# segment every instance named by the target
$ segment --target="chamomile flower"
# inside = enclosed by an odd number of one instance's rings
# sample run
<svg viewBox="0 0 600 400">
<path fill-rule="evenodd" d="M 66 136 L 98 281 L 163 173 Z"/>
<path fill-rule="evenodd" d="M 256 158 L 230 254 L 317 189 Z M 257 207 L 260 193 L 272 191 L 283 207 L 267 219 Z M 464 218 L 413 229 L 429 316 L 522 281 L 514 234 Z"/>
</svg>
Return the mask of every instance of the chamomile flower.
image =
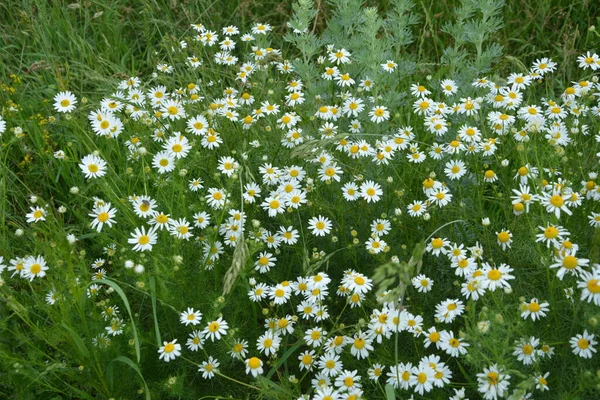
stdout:
<svg viewBox="0 0 600 400">
<path fill-rule="evenodd" d="M 582 271 L 579 276 L 578 288 L 582 289 L 581 301 L 593 302 L 596 306 L 600 306 L 600 267 L 596 264 L 591 272 L 587 271 Z"/>
<path fill-rule="evenodd" d="M 180 322 L 184 325 L 197 325 L 201 322 L 202 315 L 200 311 L 195 311 L 192 307 L 188 307 L 187 311 L 181 313 L 180 318 Z"/>
<path fill-rule="evenodd" d="M 204 340 L 203 336 L 202 338 L 202 334 L 199 330 L 195 330 L 190 334 L 186 343 L 187 348 L 191 351 L 198 351 L 198 350 L 203 348 Z"/>
<path fill-rule="evenodd" d="M 318 236 L 324 236 L 330 233 L 332 225 L 331 221 L 327 218 L 322 216 L 317 216 L 319 217 L 314 217 L 309 220 L 308 228 L 310 229 L 313 235 Z"/>
<path fill-rule="evenodd" d="M 199 372 L 202 372 L 202 377 L 205 379 L 212 379 L 218 371 L 220 364 L 217 359 L 216 359 L 211 356 L 210 355 L 207 361 L 203 361 L 199 367 Z"/>
<path fill-rule="evenodd" d="M 392 73 L 397 67 L 398 64 L 392 60 L 387 60 L 385 63 L 381 64 L 381 68 L 382 68 L 384 72 Z"/>
<path fill-rule="evenodd" d="M 414 387 L 415 392 L 420 394 L 421 396 L 425 393 L 430 392 L 433 388 L 433 383 L 436 372 L 427 364 L 423 363 L 419 363 L 419 365 L 412 368 L 412 373 L 409 384 Z"/>
<path fill-rule="evenodd" d="M 586 329 L 583 334 L 579 334 L 575 336 L 570 339 L 570 343 L 572 350 L 574 354 L 583 358 L 592 358 L 593 354 L 597 352 L 594 346 L 598 344 L 598 342 L 594 340 L 595 336 L 594 334 L 589 334 Z"/>
<path fill-rule="evenodd" d="M 134 232 L 131 233 L 131 237 L 127 240 L 129 244 L 134 244 L 133 251 L 151 251 L 153 245 L 157 244 L 157 238 L 156 229 L 157 228 L 153 227 L 146 231 L 146 228 L 142 226 L 141 229 L 136 227 Z"/>
<path fill-rule="evenodd" d="M 526 320 L 529 316 L 534 321 L 543 317 L 545 317 L 547 312 L 549 312 L 549 303 L 545 302 L 539 302 L 537 298 L 533 298 L 530 302 L 523 302 L 521 305 L 521 317 Z"/>
<path fill-rule="evenodd" d="M 56 111 L 63 113 L 70 113 L 75 109 L 77 102 L 75 95 L 68 91 L 63 92 L 59 92 L 54 98 L 54 107 Z"/>
<path fill-rule="evenodd" d="M 497 244 L 502 247 L 502 250 L 506 250 L 506 249 L 511 247 L 512 239 L 512 233 L 508 230 L 503 230 L 499 232 L 496 232 L 497 240 Z"/>
<path fill-rule="evenodd" d="M 427 293 L 431 291 L 432 290 L 434 281 L 422 274 L 421 274 L 412 278 L 411 282 L 414 288 L 420 293 Z"/>
<path fill-rule="evenodd" d="M 43 208 L 38 206 L 34 207 L 30 207 L 30 212 L 26 214 L 26 222 L 29 223 L 37 222 L 46 220 L 47 211 Z"/>
<path fill-rule="evenodd" d="M 229 328 L 228 323 L 220 317 L 218 319 L 208 323 L 208 325 L 203 329 L 202 333 L 206 339 L 210 339 L 212 341 L 219 340 L 226 335 Z"/>
<path fill-rule="evenodd" d="M 374 106 L 369 113 L 370 118 L 372 122 L 376 123 L 380 123 L 385 121 L 389 119 L 390 115 L 389 110 L 388 112 L 387 107 L 383 106 Z"/>
<path fill-rule="evenodd" d="M 267 357 L 276 355 L 280 345 L 281 341 L 281 337 L 277 334 L 272 331 L 267 331 L 266 333 L 260 336 L 257 340 L 257 350 L 262 353 L 264 353 Z"/>
<path fill-rule="evenodd" d="M 93 219 L 90 226 L 98 232 L 100 232 L 105 224 L 111 227 L 115 222 L 114 218 L 117 211 L 115 208 L 111 208 L 111 203 L 107 203 L 94 208 L 92 213 L 88 214 L 91 217 L 93 217 Z"/>
<path fill-rule="evenodd" d="M 576 257 L 576 250 L 572 250 L 570 251 L 560 251 L 555 258 L 555 263 L 550 265 L 550 268 L 558 268 L 557 275 L 561 281 L 566 274 L 577 275 L 581 273 L 582 267 L 589 266 L 589 260 L 584 258 Z"/>
<path fill-rule="evenodd" d="M 49 269 L 44 258 L 41 256 L 33 257 L 35 256 L 30 256 L 24 262 L 22 274 L 23 278 L 28 279 L 32 281 L 36 278 L 41 278 L 45 276 L 48 269 Z"/>
<path fill-rule="evenodd" d="M 561 194 L 558 190 L 553 190 L 551 193 L 545 192 L 540 196 L 539 200 L 541 204 L 545 207 L 547 212 L 552 213 L 558 218 L 560 219 L 561 210 L 568 215 L 572 215 L 572 213 L 567 207 L 566 200 L 569 200 L 571 196 L 568 194 Z"/>
<path fill-rule="evenodd" d="M 487 281 L 487 286 L 490 291 L 494 291 L 499 288 L 504 288 L 506 289 L 511 287 L 508 281 L 516 278 L 510 274 L 514 269 L 505 264 L 501 264 L 497 267 L 493 267 L 487 263 L 483 263 L 482 267 L 482 272 L 484 277 Z"/>
<path fill-rule="evenodd" d="M 484 373 L 477 373 L 478 390 L 483 396 L 484 400 L 496 400 L 503 397 L 509 386 L 510 375 L 504 373 L 503 369 L 494 364 L 484 369 Z"/>
<path fill-rule="evenodd" d="M 168 342 L 164 340 L 163 345 L 159 348 L 158 353 L 160 354 L 159 359 L 163 359 L 166 363 L 172 360 L 181 355 L 181 345 L 177 343 L 177 339 L 173 339 L 175 340 Z"/>
<path fill-rule="evenodd" d="M 435 317 L 441 321 L 441 322 L 450 323 L 458 316 L 462 315 L 464 311 L 465 307 L 462 301 L 457 299 L 447 299 L 441 303 L 436 306 L 436 310 Z"/>
<path fill-rule="evenodd" d="M 94 178 L 98 178 L 104 176 L 106 173 L 106 169 L 107 163 L 102 159 L 96 155 L 90 154 L 82 158 L 80 165 L 79 166 L 87 179 Z"/>
<path fill-rule="evenodd" d="M 443 91 L 444 95 L 449 96 L 450 96 L 456 93 L 458 89 L 456 82 L 450 79 L 444 79 L 446 80 L 442 80 L 440 84 Z"/>
</svg>

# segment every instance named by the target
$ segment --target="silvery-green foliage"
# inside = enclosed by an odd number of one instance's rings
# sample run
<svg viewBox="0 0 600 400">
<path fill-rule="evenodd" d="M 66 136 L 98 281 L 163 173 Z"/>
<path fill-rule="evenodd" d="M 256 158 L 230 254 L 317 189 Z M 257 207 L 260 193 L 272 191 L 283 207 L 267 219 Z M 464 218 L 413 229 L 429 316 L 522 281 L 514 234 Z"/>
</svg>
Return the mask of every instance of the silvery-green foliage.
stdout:
<svg viewBox="0 0 600 400">
<path fill-rule="evenodd" d="M 490 71 L 493 63 L 497 61 L 502 54 L 502 46 L 494 42 L 490 42 L 494 33 L 498 32 L 503 27 L 503 21 L 500 15 L 504 4 L 504 0 L 461 0 L 461 6 L 455 9 L 456 22 L 448 22 L 442 27 L 442 31 L 452 36 L 454 44 L 445 49 L 442 58 L 442 63 L 448 65 L 452 76 L 459 82 L 470 82 L 478 76 Z"/>
</svg>

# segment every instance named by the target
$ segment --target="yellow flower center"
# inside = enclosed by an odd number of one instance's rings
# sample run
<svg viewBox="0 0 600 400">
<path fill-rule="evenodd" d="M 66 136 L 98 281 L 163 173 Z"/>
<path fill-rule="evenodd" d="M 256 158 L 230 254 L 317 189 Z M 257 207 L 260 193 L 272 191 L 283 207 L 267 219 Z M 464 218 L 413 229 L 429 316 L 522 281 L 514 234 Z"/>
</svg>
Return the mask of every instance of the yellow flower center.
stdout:
<svg viewBox="0 0 600 400">
<path fill-rule="evenodd" d="M 354 342 L 354 347 L 360 350 L 364 348 L 366 344 L 365 340 L 361 338 L 356 338 Z"/>
<path fill-rule="evenodd" d="M 556 207 L 562 207 L 564 204 L 564 199 L 559 195 L 553 195 L 550 199 L 550 203 Z"/>
<path fill-rule="evenodd" d="M 578 264 L 578 261 L 576 257 L 569 255 L 564 257 L 562 265 L 565 268 L 571 270 L 577 268 Z"/>
<path fill-rule="evenodd" d="M 248 366 L 252 369 L 257 369 L 260 367 L 261 361 L 256 357 L 251 357 L 248 362 Z"/>
<path fill-rule="evenodd" d="M 495 281 L 500 279 L 502 275 L 502 274 L 499 270 L 495 269 L 493 269 L 488 272 L 488 278 Z"/>
<path fill-rule="evenodd" d="M 510 236 L 508 232 L 503 231 L 498 234 L 498 239 L 501 243 L 505 243 L 509 241 L 510 240 Z"/>
<path fill-rule="evenodd" d="M 34 275 L 36 275 L 40 273 L 42 269 L 41 265 L 37 263 L 34 263 L 30 268 L 30 273 Z"/>
<path fill-rule="evenodd" d="M 591 279 L 587 284 L 587 288 L 591 293 L 596 294 L 600 293 L 600 280 L 596 279 Z"/>
<path fill-rule="evenodd" d="M 164 351 L 165 353 L 169 353 L 173 352 L 175 348 L 174 344 L 170 343 L 168 343 L 168 344 L 164 346 Z"/>
</svg>

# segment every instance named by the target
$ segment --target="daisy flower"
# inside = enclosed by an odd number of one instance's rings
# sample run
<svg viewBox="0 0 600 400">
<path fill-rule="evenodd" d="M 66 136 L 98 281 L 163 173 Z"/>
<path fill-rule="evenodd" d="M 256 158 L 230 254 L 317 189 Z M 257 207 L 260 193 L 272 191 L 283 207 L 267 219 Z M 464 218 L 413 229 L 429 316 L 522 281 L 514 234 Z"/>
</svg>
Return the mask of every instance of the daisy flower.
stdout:
<svg viewBox="0 0 600 400">
<path fill-rule="evenodd" d="M 154 155 L 152 163 L 153 167 L 157 169 L 159 173 L 163 174 L 169 172 L 173 171 L 175 168 L 175 157 L 168 151 L 161 151 Z"/>
<path fill-rule="evenodd" d="M 460 316 L 464 311 L 465 307 L 462 301 L 455 299 L 447 299 L 441 303 L 436 306 L 436 312 L 435 317 L 441 321 L 441 322 L 450 323 L 458 316 Z"/>
<path fill-rule="evenodd" d="M 577 58 L 577 62 L 579 63 L 579 67 L 583 69 L 587 69 L 589 68 L 594 71 L 598 69 L 600 69 L 600 57 L 595 53 L 591 54 L 588 50 L 588 52 L 582 55 Z"/>
<path fill-rule="evenodd" d="M 432 255 L 438 256 L 441 254 L 446 254 L 448 251 L 447 247 L 451 244 L 444 237 L 443 239 L 438 237 L 439 238 L 433 238 L 426 248 L 426 251 L 432 253 Z"/>
<path fill-rule="evenodd" d="M 565 201 L 570 199 L 572 195 L 566 194 L 561 194 L 558 190 L 553 190 L 551 193 L 545 192 L 540 196 L 539 200 L 542 205 L 546 208 L 547 212 L 552 213 L 559 219 L 560 219 L 561 210 L 570 216 L 573 213 L 567 208 L 567 204 L 565 204 Z"/>
<path fill-rule="evenodd" d="M 168 118 L 172 121 L 178 120 L 186 117 L 186 113 L 184 107 L 179 101 L 171 99 L 167 99 L 162 102 L 160 110 L 162 113 L 163 118 Z"/>
<path fill-rule="evenodd" d="M 420 394 L 421 396 L 425 393 L 430 392 L 433 388 L 433 383 L 436 372 L 427 364 L 421 363 L 417 366 L 412 368 L 412 376 L 411 374 L 409 385 L 414 387 L 415 392 Z"/>
<path fill-rule="evenodd" d="M 29 223 L 43 221 L 45 221 L 46 211 L 41 207 L 38 206 L 34 207 L 30 207 L 30 212 L 26 214 L 26 222 Z"/>
<path fill-rule="evenodd" d="M 590 334 L 589 335 L 586 329 L 583 334 L 579 334 L 575 336 L 570 339 L 570 344 L 572 348 L 574 354 L 579 356 L 583 358 L 592 358 L 593 354 L 597 352 L 597 351 L 594 347 L 598 342 L 594 340 L 595 336 L 596 335 Z"/>
<path fill-rule="evenodd" d="M 465 348 L 471 346 L 459 337 L 456 337 L 452 331 L 441 331 L 440 334 L 439 344 L 439 348 L 445 351 L 449 355 L 453 357 L 458 357 L 467 354 L 467 349 Z"/>
<path fill-rule="evenodd" d="M 433 283 L 434 281 L 422 274 L 421 274 L 412 278 L 411 282 L 413 286 L 416 290 L 417 289 L 419 293 L 426 293 L 431 291 L 432 289 Z"/>
<path fill-rule="evenodd" d="M 46 262 L 42 256 L 35 257 L 31 256 L 26 259 L 24 264 L 22 274 L 23 278 L 28 279 L 32 281 L 37 277 L 44 277 L 48 268 Z"/>
<path fill-rule="evenodd" d="M 156 227 L 152 227 L 147 232 L 145 227 L 140 228 L 135 228 L 135 232 L 131 232 L 131 236 L 128 240 L 128 244 L 134 244 L 133 251 L 141 251 L 152 250 L 152 246 L 157 243 Z"/>
<path fill-rule="evenodd" d="M 388 379 L 386 381 L 387 384 L 391 385 L 396 389 L 400 387 L 403 390 L 408 390 L 414 384 L 411 380 L 413 367 L 412 363 L 401 363 L 390 367 L 390 370 L 387 374 Z"/>
<path fill-rule="evenodd" d="M 115 223 L 114 217 L 117 211 L 117 210 L 111 207 L 111 203 L 107 203 L 94 208 L 92 213 L 88 214 L 89 216 L 94 218 L 91 223 L 91 227 L 100 233 L 105 223 L 110 227 Z"/>
<path fill-rule="evenodd" d="M 455 81 L 448 79 L 444 79 L 446 80 L 441 81 L 440 85 L 443 91 L 444 95 L 449 96 L 450 96 L 456 93 L 458 89 L 457 85 Z"/>
<path fill-rule="evenodd" d="M 211 356 L 210 355 L 207 361 L 203 361 L 199 367 L 199 372 L 202 372 L 202 377 L 205 379 L 212 379 L 218 371 L 218 368 L 220 364 L 217 359 L 215 359 Z"/>
<path fill-rule="evenodd" d="M 197 325 L 201 322 L 202 315 L 200 311 L 195 311 L 193 308 L 189 307 L 185 312 L 181 313 L 180 317 L 180 321 L 182 324 L 187 326 L 191 324 L 192 325 Z"/>
<path fill-rule="evenodd" d="M 317 365 L 319 369 L 326 377 L 331 377 L 338 376 L 344 366 L 340 360 L 340 356 L 334 352 L 328 352 L 321 356 L 318 361 Z"/>
<path fill-rule="evenodd" d="M 582 289 L 581 301 L 586 301 L 590 303 L 594 303 L 595 305 L 600 306 L 600 267 L 596 264 L 591 272 L 586 271 L 582 271 L 579 276 L 578 288 Z"/>
<path fill-rule="evenodd" d="M 342 281 L 342 285 L 352 292 L 364 294 L 368 293 L 373 287 L 372 280 L 366 276 L 362 274 L 355 271 L 351 271 L 350 273 L 346 273 Z"/>
<path fill-rule="evenodd" d="M 415 201 L 408 205 L 408 212 L 410 216 L 415 217 L 419 217 L 423 215 L 427 210 L 427 207 L 424 201 Z"/>
<path fill-rule="evenodd" d="M 310 229 L 313 235 L 318 236 L 324 236 L 330 233 L 332 225 L 331 221 L 327 218 L 322 216 L 317 216 L 319 217 L 314 217 L 309 220 L 308 228 Z"/>
<path fill-rule="evenodd" d="M 373 237 L 369 238 L 365 244 L 366 249 L 369 253 L 373 254 L 377 254 L 385 250 L 387 243 L 375 235 L 375 237 Z"/>
<path fill-rule="evenodd" d="M 536 348 L 539 344 L 539 340 L 532 336 L 529 340 L 521 339 L 517 342 L 512 355 L 516 356 L 524 365 L 530 365 L 537 360 L 537 352 Z"/>
<path fill-rule="evenodd" d="M 348 182 L 341 188 L 343 195 L 344 199 L 348 201 L 353 201 L 357 200 L 360 196 L 360 194 L 358 186 L 353 182 Z"/>
<path fill-rule="evenodd" d="M 186 345 L 190 351 L 198 351 L 198 350 L 203 348 L 204 339 L 202 337 L 202 333 L 198 330 L 194 330 L 189 336 Z"/>
<path fill-rule="evenodd" d="M 202 332 L 206 339 L 211 339 L 211 341 L 220 340 L 222 336 L 226 335 L 229 328 L 228 323 L 220 317 L 218 319 L 211 322 L 206 326 Z"/>
<path fill-rule="evenodd" d="M 505 372 L 495 364 L 484 369 L 484 373 L 477 373 L 478 390 L 483 396 L 485 400 L 495 400 L 504 397 L 504 393 L 508 391 L 510 375 L 503 373 Z"/>
<path fill-rule="evenodd" d="M 92 178 L 98 178 L 104 176 L 106 173 L 106 167 L 107 163 L 102 159 L 96 155 L 92 154 L 89 154 L 82 159 L 79 165 L 84 174 L 87 179 Z"/>
<path fill-rule="evenodd" d="M 466 171 L 466 166 L 464 162 L 460 160 L 448 162 L 445 165 L 445 169 L 444 171 L 450 180 L 455 180 L 459 179 L 466 174 L 467 170 Z"/>
<path fill-rule="evenodd" d="M 509 273 L 513 271 L 511 267 L 505 264 L 501 264 L 497 267 L 493 267 L 487 263 L 483 263 L 482 268 L 483 275 L 487 281 L 488 287 L 490 291 L 494 291 L 499 288 L 505 288 L 509 289 L 511 287 L 508 281 L 516 278 Z"/>
<path fill-rule="evenodd" d="M 54 108 L 59 112 L 65 113 L 69 113 L 75 109 L 75 105 L 77 104 L 77 100 L 74 94 L 68 91 L 63 92 L 59 92 L 54 98 Z"/>
<path fill-rule="evenodd" d="M 555 263 L 550 265 L 550 268 L 558 268 L 557 275 L 561 281 L 566 274 L 578 275 L 582 271 L 582 267 L 589 266 L 589 260 L 584 258 L 580 258 L 576 257 L 576 250 L 572 250 L 568 251 L 560 251 L 555 258 Z"/>
<path fill-rule="evenodd" d="M 275 356 L 280 345 L 281 341 L 281 337 L 277 334 L 276 334 L 271 331 L 267 331 L 266 333 L 260 336 L 257 340 L 257 350 L 262 353 L 264 353 L 267 357 L 271 356 Z"/>
<path fill-rule="evenodd" d="M 535 378 L 536 384 L 536 389 L 540 390 L 542 392 L 549 390 L 547 379 L 550 373 L 546 372 L 543 376 L 541 373 L 536 374 L 534 378 Z"/>
<path fill-rule="evenodd" d="M 380 185 L 370 180 L 368 180 L 361 184 L 360 189 L 360 193 L 361 197 L 369 203 L 372 202 L 378 202 L 383 194 L 383 190 L 382 190 Z"/>
<path fill-rule="evenodd" d="M 548 248 L 553 247 L 558 247 L 559 243 L 565 240 L 565 238 L 569 236 L 569 232 L 561 226 L 556 226 L 549 224 L 545 227 L 539 226 L 537 227 L 543 232 L 536 235 L 536 242 L 540 242 L 545 243 Z"/>
<path fill-rule="evenodd" d="M 392 60 L 387 60 L 385 63 L 381 64 L 382 69 L 386 72 L 391 73 L 397 68 L 397 63 Z M 364 85 L 364 80 L 363 83 Z"/>
<path fill-rule="evenodd" d="M 160 354 L 159 359 L 163 359 L 166 363 L 172 360 L 181 355 L 181 345 L 177 343 L 177 339 L 170 342 L 164 341 L 162 346 L 159 348 L 158 353 Z"/>
<path fill-rule="evenodd" d="M 543 317 L 545 317 L 547 312 L 549 312 L 549 303 L 545 302 L 539 302 L 537 298 L 533 298 L 530 302 L 523 302 L 521 305 L 521 317 L 526 320 L 529 316 L 534 321 Z"/>
<path fill-rule="evenodd" d="M 500 232 L 496 232 L 497 240 L 498 245 L 502 247 L 502 250 L 506 250 L 506 249 L 511 247 L 512 239 L 512 235 L 510 231 L 508 230 L 504 230 Z"/>
<path fill-rule="evenodd" d="M 385 121 L 389 119 L 390 115 L 389 110 L 388 112 L 387 107 L 383 106 L 374 106 L 369 113 L 370 118 L 372 122 L 376 123 L 380 123 Z"/>
<path fill-rule="evenodd" d="M 358 359 L 367 358 L 369 354 L 369 351 L 373 351 L 372 341 L 374 340 L 366 334 L 359 331 L 354 337 L 351 348 L 351 353 L 354 357 Z"/>
</svg>

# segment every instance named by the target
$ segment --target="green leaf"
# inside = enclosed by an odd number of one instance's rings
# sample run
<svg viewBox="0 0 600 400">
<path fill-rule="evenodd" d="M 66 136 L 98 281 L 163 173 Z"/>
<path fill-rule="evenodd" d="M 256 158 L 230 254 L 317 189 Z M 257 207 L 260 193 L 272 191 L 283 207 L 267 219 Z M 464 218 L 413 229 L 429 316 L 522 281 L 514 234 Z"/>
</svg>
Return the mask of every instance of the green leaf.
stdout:
<svg viewBox="0 0 600 400">
<path fill-rule="evenodd" d="M 385 386 L 386 400 L 395 400 L 396 398 L 393 386 L 389 384 L 388 384 Z"/>
<path fill-rule="evenodd" d="M 271 369 L 267 374 L 265 378 L 269 379 L 273 376 L 277 369 L 278 368 L 285 363 L 290 356 L 299 348 L 302 346 L 303 340 L 301 339 L 296 342 L 289 350 L 285 352 L 282 356 Z"/>
<path fill-rule="evenodd" d="M 137 364 L 134 363 L 130 358 L 123 356 L 119 356 L 109 362 L 109 365 L 117 361 L 123 363 L 127 365 L 137 373 L 142 381 L 143 382 L 145 395 L 146 400 L 151 400 L 151 397 L 149 389 L 143 376 Z"/>
<path fill-rule="evenodd" d="M 93 283 L 98 284 L 105 284 L 113 288 L 123 301 L 126 309 L 129 315 L 132 326 L 132 328 L 134 339 L 134 344 L 136 355 L 137 362 L 139 363 L 141 358 L 140 351 L 140 343 L 136 327 L 130 305 L 127 297 L 119 285 L 115 282 L 111 280 L 107 279 L 98 279 L 88 283 L 88 286 Z M 85 297 L 85 291 L 84 294 Z"/>
<path fill-rule="evenodd" d="M 67 332 L 69 332 L 76 346 L 81 354 L 84 358 L 89 359 L 90 355 L 88 350 L 82 338 L 70 327 L 64 322 L 62 322 L 61 325 Z"/>
<path fill-rule="evenodd" d="M 156 296 L 156 284 L 154 276 L 150 276 L 149 281 L 151 294 L 151 298 L 153 311 L 155 334 L 157 342 L 157 346 L 160 347 L 162 341 L 157 317 Z"/>
</svg>

